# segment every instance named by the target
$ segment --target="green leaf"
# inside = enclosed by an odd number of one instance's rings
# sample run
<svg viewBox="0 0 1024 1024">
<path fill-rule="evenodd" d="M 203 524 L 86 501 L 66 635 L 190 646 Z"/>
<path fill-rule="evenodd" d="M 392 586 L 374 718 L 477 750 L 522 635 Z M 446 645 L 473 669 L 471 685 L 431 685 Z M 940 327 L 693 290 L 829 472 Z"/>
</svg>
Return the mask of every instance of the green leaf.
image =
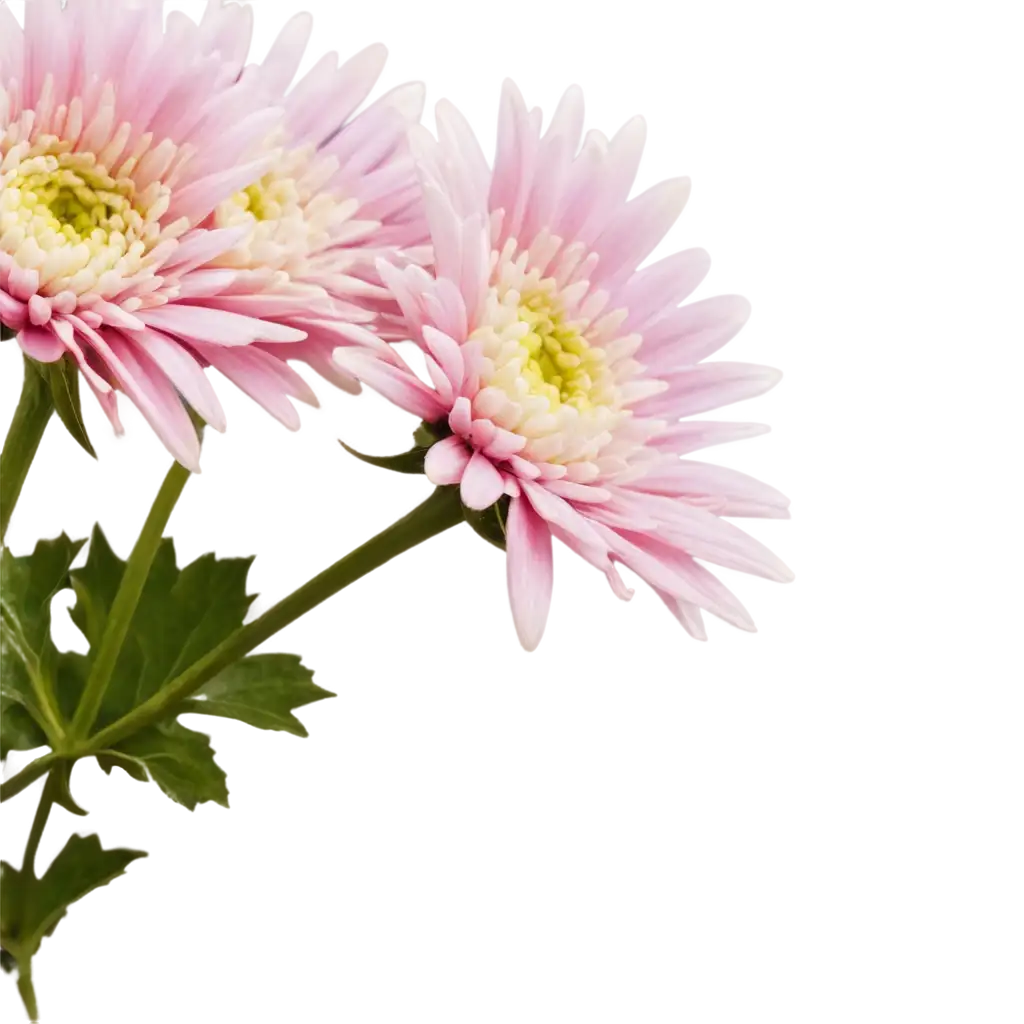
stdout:
<svg viewBox="0 0 1024 1024">
<path fill-rule="evenodd" d="M 125 849 L 104 850 L 95 834 L 85 837 L 72 835 L 43 876 L 38 879 L 15 869 L 5 862 L 0 867 L 0 943 L 19 963 L 27 963 L 36 952 L 44 937 L 51 935 L 71 904 L 121 875 L 132 861 L 145 856 L 144 852 Z"/>
<path fill-rule="evenodd" d="M 29 727 L 24 715 L 12 710 L 12 705 L 20 705 L 42 731 L 58 728 L 54 692 L 59 656 L 50 638 L 51 603 L 55 595 L 69 586 L 69 569 L 84 542 L 71 540 L 64 534 L 54 540 L 40 541 L 31 555 L 18 557 L 5 548 L 0 555 L 0 657 L 2 661 L 0 692 L 4 699 L 4 713 L 0 719 L 0 743 L 5 755 L 8 749 L 33 749 L 23 745 L 37 738 L 39 733 Z"/>
<path fill-rule="evenodd" d="M 57 701 L 60 712 L 65 721 L 71 721 L 81 695 L 84 689 L 90 666 L 90 657 L 76 652 L 59 653 L 55 672 L 56 680 Z"/>
<path fill-rule="evenodd" d="M 24 700 L 15 701 L 9 700 L 0 711 L 0 749 L 6 748 L 19 754 L 29 754 L 35 751 L 45 751 L 48 747 L 49 743 L 33 712 L 29 710 Z"/>
<path fill-rule="evenodd" d="M 0 864 L 0 937 L 8 940 L 13 939 L 18 929 L 18 917 L 24 902 L 25 887 L 22 878 L 22 872 L 16 864 Z"/>
<path fill-rule="evenodd" d="M 142 700 L 156 692 L 167 677 L 168 668 L 179 654 L 186 636 L 181 629 L 181 622 L 174 596 L 174 589 L 187 562 L 187 554 L 178 544 L 167 543 L 158 551 L 136 606 L 131 626 L 109 686 L 104 696 L 99 718 L 101 726 L 126 714 Z"/>
<path fill-rule="evenodd" d="M 0 322 L 0 342 L 15 338 L 15 332 Z"/>
<path fill-rule="evenodd" d="M 30 614 L 39 616 L 54 591 L 68 578 L 68 565 L 71 560 L 71 549 L 66 541 L 45 541 L 36 546 L 29 558 L 29 576 L 24 601 L 25 607 Z"/>
<path fill-rule="evenodd" d="M 227 561 L 208 556 L 187 566 L 174 586 L 173 596 L 182 633 L 187 633 L 177 657 L 163 678 L 169 680 L 192 664 L 245 624 L 249 600 L 246 585 L 249 575 L 249 562 L 237 559 Z"/>
<path fill-rule="evenodd" d="M 124 559 L 120 546 L 109 529 L 99 526 L 94 532 L 86 547 L 84 562 L 72 572 L 72 584 L 76 598 L 86 616 L 90 641 L 94 640 L 93 647 L 97 647 L 105 625 L 124 573 Z"/>
<path fill-rule="evenodd" d="M 246 581 L 252 559 L 219 560 L 208 554 L 181 570 L 177 569 L 173 542 L 167 539 L 161 543 L 112 676 L 97 721 L 97 729 L 108 725 L 146 700 L 187 667 L 209 652 L 241 626 L 253 598 L 246 593 Z M 100 642 L 126 565 L 114 554 L 98 526 L 93 535 L 86 565 L 70 573 L 77 600 L 70 614 L 94 650 Z M 61 664 L 60 691 L 69 704 L 75 704 L 88 673 L 89 660 L 65 655 Z"/>
<path fill-rule="evenodd" d="M 201 688 L 197 699 L 187 701 L 182 711 L 236 719 L 258 728 L 285 731 L 301 737 L 309 735 L 302 723 L 292 714 L 292 710 L 335 695 L 312 683 L 313 673 L 302 665 L 300 658 L 292 655 L 270 654 L 248 657 L 225 670 Z"/>
<path fill-rule="evenodd" d="M 225 774 L 214 761 L 214 752 L 206 735 L 186 728 L 176 721 L 169 721 L 147 728 L 117 744 L 116 752 L 146 769 L 159 788 L 173 800 L 193 811 L 199 802 L 211 801 L 228 807 L 228 793 Z"/>
<path fill-rule="evenodd" d="M 55 788 L 54 799 L 55 803 L 75 815 L 85 816 L 88 812 L 81 808 L 73 798 L 70 789 L 70 778 L 75 762 L 69 761 L 60 761 L 51 768 L 51 783 Z"/>
</svg>

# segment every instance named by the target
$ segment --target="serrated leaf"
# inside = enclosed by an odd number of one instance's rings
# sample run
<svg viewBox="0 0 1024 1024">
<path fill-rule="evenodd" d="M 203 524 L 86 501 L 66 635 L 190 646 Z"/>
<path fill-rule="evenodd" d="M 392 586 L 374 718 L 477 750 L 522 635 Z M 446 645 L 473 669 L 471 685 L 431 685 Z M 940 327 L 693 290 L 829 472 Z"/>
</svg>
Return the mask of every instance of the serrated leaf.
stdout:
<svg viewBox="0 0 1024 1024">
<path fill-rule="evenodd" d="M 175 720 L 151 726 L 129 737 L 117 745 L 116 753 L 144 767 L 163 792 L 190 810 L 194 810 L 198 803 L 212 801 L 228 807 L 228 793 L 225 774 L 215 762 L 213 750 L 208 736 L 185 727 Z"/>
<path fill-rule="evenodd" d="M 201 688 L 196 699 L 187 701 L 182 711 L 236 719 L 258 728 L 285 731 L 301 737 L 308 736 L 307 730 L 291 712 L 295 709 L 336 695 L 314 684 L 312 671 L 303 666 L 299 657 L 291 655 L 269 654 L 248 657 L 225 670 Z"/>
<path fill-rule="evenodd" d="M 101 528 L 97 525 L 91 534 L 86 564 L 70 574 L 71 582 L 77 601 L 70 611 L 71 619 L 89 641 L 98 643 L 103 634 L 109 612 L 117 593 L 123 574 L 125 565 L 112 551 Z"/>
<path fill-rule="evenodd" d="M 245 624 L 249 601 L 246 585 L 249 575 L 249 562 L 238 559 L 225 560 L 207 556 L 186 566 L 174 586 L 173 597 L 181 632 L 186 634 L 176 658 L 164 678 L 169 679 L 192 664 Z"/>
<path fill-rule="evenodd" d="M 70 906 L 97 888 L 107 884 L 123 873 L 132 861 L 145 856 L 144 852 L 126 849 L 104 850 L 95 834 L 85 837 L 73 834 L 43 876 L 38 879 L 15 869 L 5 862 L 0 867 L 0 942 L 19 962 L 26 962 L 36 953 L 43 938 L 51 934 Z"/>
<path fill-rule="evenodd" d="M 227 560 L 210 555 L 189 561 L 187 549 L 169 541 L 158 551 L 132 617 L 132 621 L 96 720 L 99 729 L 121 718 L 245 623 L 248 598 L 246 585 L 249 563 L 241 560 Z M 80 566 L 72 573 L 72 591 L 79 622 L 84 625 L 88 648 L 95 654 L 124 572 L 124 559 L 110 531 L 97 528 Z M 87 673 L 79 680 L 65 670 L 60 687 L 60 708 L 74 707 L 70 694 L 77 686 L 76 702 Z"/>
<path fill-rule="evenodd" d="M 5 549 L 0 550 L 0 667 L 4 697 L 18 701 L 42 725 L 51 731 L 58 726 L 51 712 L 53 701 L 51 693 L 53 661 L 57 640 L 57 623 L 69 592 L 67 586 L 70 549 L 64 542 L 47 542 L 38 545 L 27 556 L 18 558 Z"/>
<path fill-rule="evenodd" d="M 105 693 L 98 725 L 103 726 L 126 714 L 140 702 L 157 691 L 166 680 L 168 669 L 180 652 L 184 637 L 179 629 L 180 621 L 173 591 L 187 560 L 185 550 L 176 544 L 166 544 L 158 551 L 136 607 L 131 626 L 109 686 Z"/>
<path fill-rule="evenodd" d="M 149 782 L 149 776 L 144 763 L 117 751 L 111 750 L 97 753 L 97 762 L 105 773 L 110 774 L 115 767 L 123 770 L 132 778 L 138 781 Z"/>
<path fill-rule="evenodd" d="M 31 614 L 41 612 L 53 592 L 66 580 L 72 550 L 66 541 L 46 541 L 36 545 L 29 557 L 29 570 L 28 589 L 25 595 L 25 606 Z"/>
</svg>

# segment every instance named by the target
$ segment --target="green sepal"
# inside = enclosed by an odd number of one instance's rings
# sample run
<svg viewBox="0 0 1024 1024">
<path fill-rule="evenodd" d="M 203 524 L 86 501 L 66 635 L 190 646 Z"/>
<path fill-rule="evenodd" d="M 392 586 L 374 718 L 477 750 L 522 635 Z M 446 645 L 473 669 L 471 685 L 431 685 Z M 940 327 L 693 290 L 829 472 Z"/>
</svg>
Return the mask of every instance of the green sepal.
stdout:
<svg viewBox="0 0 1024 1024">
<path fill-rule="evenodd" d="M 375 456 L 362 453 L 349 446 L 343 441 L 338 442 L 347 452 L 365 463 L 381 468 L 404 474 L 422 474 L 424 470 L 424 463 L 428 449 L 419 447 L 414 448 L 406 452 L 391 456 Z"/>
<path fill-rule="evenodd" d="M 417 447 L 429 448 L 434 444 L 452 435 L 452 431 L 447 420 L 443 420 L 433 423 L 422 421 L 413 433 L 413 440 Z"/>
<path fill-rule="evenodd" d="M 72 436 L 83 442 L 90 452 L 93 450 L 93 441 L 87 425 L 89 421 L 89 412 L 80 374 L 69 358 L 63 357 L 41 368 L 50 388 L 50 393 L 53 397 L 53 405 L 61 422 Z"/>
<path fill-rule="evenodd" d="M 501 551 L 505 551 L 505 525 L 508 521 L 509 506 L 512 501 L 508 496 L 504 496 L 495 504 L 485 509 L 481 512 L 475 512 L 471 509 L 463 508 L 466 519 L 479 533 L 486 541 L 489 546 Z"/>
<path fill-rule="evenodd" d="M 1 323 L 0 324 L 0 342 L 15 338 L 14 337 L 16 332 L 12 329 Z"/>
</svg>

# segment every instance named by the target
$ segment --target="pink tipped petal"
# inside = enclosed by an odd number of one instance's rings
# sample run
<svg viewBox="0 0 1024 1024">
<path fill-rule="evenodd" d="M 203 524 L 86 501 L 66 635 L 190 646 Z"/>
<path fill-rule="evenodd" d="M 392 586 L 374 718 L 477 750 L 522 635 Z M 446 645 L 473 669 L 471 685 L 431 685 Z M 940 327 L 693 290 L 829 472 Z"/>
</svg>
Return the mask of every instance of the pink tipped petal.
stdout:
<svg viewBox="0 0 1024 1024">
<path fill-rule="evenodd" d="M 275 154 L 269 154 L 249 163 L 224 169 L 193 182 L 174 194 L 169 213 L 173 219 L 186 218 L 197 225 L 222 202 L 258 180 L 274 166 Z"/>
<path fill-rule="evenodd" d="M 670 311 L 645 332 L 641 358 L 651 370 L 665 372 L 683 366 L 695 365 L 716 352 L 736 336 L 749 319 L 751 311 L 750 303 L 744 297 L 728 295 L 703 300 Z"/>
<path fill-rule="evenodd" d="M 37 270 L 24 268 L 15 262 L 10 268 L 7 288 L 12 298 L 28 303 L 39 290 L 39 274 Z"/>
<path fill-rule="evenodd" d="M 181 241 L 166 264 L 166 268 L 173 271 L 175 275 L 185 275 L 190 271 L 211 261 L 230 249 L 244 239 L 248 233 L 248 228 L 244 225 L 240 227 L 212 230 L 199 230 L 192 232 Z"/>
<path fill-rule="evenodd" d="M 465 397 L 458 397 L 454 403 L 449 418 L 449 424 L 453 432 L 463 437 L 469 437 L 472 429 L 473 415 L 470 400 Z"/>
<path fill-rule="evenodd" d="M 457 390 L 462 386 L 465 373 L 465 365 L 459 345 L 452 338 L 430 326 L 424 326 L 423 335 L 428 350 L 444 371 L 453 387 Z"/>
<path fill-rule="evenodd" d="M 18 342 L 23 351 L 32 358 L 42 363 L 51 363 L 59 360 L 64 353 L 65 348 L 59 338 L 51 331 L 47 329 L 33 326 L 25 326 L 18 335 Z"/>
<path fill-rule="evenodd" d="M 551 492 L 544 484 L 524 480 L 520 482 L 524 493 L 538 513 L 546 520 L 578 539 L 581 544 L 585 544 L 596 550 L 606 550 L 606 543 L 585 515 L 581 514 L 571 503 Z"/>
<path fill-rule="evenodd" d="M 104 354 L 120 385 L 136 405 L 169 451 L 181 464 L 194 473 L 199 473 L 200 446 L 194 427 L 172 386 L 147 358 L 129 344 L 112 338 Z"/>
<path fill-rule="evenodd" d="M 470 460 L 470 454 L 461 438 L 452 436 L 434 444 L 427 453 L 424 467 L 427 478 L 436 486 L 454 485 L 460 483 L 464 472 Z"/>
<path fill-rule="evenodd" d="M 173 304 L 146 311 L 140 315 L 146 324 L 187 340 L 229 347 L 249 345 L 257 341 L 284 343 L 305 340 L 307 332 L 284 325 L 207 307 Z"/>
<path fill-rule="evenodd" d="M 157 331 L 147 330 L 140 334 L 138 342 L 157 366 L 168 378 L 186 400 L 213 429 L 223 432 L 226 428 L 226 418 L 222 407 L 209 380 L 198 363 L 185 349 Z"/>
<path fill-rule="evenodd" d="M 534 651 L 542 639 L 549 613 L 553 584 L 553 559 L 551 531 L 525 498 L 519 497 L 510 502 L 506 531 L 507 549 L 507 579 L 511 607 L 518 636 L 523 647 L 528 651 Z"/>
<path fill-rule="evenodd" d="M 298 413 L 288 398 L 289 391 L 271 365 L 277 361 L 256 349 L 231 349 L 208 345 L 199 346 L 199 351 L 212 365 L 289 430 L 299 430 L 301 423 Z"/>
<path fill-rule="evenodd" d="M 475 452 L 470 459 L 461 477 L 461 495 L 463 503 L 470 509 L 485 510 L 498 501 L 504 492 L 504 480 L 489 458 L 479 452 Z"/>
<path fill-rule="evenodd" d="M 403 409 L 429 422 L 435 422 L 443 416 L 444 409 L 436 394 L 409 372 L 405 371 L 365 353 L 354 349 L 339 349 L 334 354 L 335 363 Z"/>
<path fill-rule="evenodd" d="M 671 416 L 675 418 L 696 415 L 764 394 L 781 381 L 782 374 L 773 368 L 749 364 L 720 362 L 702 365 L 668 375 L 669 390 L 644 401 L 636 410 L 640 414 L 653 417 Z"/>
</svg>

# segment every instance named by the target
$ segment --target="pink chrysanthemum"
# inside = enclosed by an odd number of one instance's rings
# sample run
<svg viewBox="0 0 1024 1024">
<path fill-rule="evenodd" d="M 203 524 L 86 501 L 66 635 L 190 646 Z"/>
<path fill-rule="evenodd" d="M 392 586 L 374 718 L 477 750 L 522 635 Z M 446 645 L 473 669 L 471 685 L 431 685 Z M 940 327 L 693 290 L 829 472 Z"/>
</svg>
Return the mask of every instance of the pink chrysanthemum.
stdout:
<svg viewBox="0 0 1024 1024">
<path fill-rule="evenodd" d="M 252 8 L 211 0 L 199 25 L 177 11 L 163 20 L 162 0 L 29 0 L 24 27 L 0 4 L 0 319 L 30 356 L 45 363 L 70 355 L 119 433 L 116 392 L 133 401 L 175 457 L 190 469 L 198 469 L 199 443 L 180 394 L 216 429 L 225 429 L 223 410 L 203 370 L 212 365 L 293 430 L 299 418 L 288 397 L 316 404 L 315 394 L 285 360 L 300 359 L 342 386 L 356 387 L 330 360 L 337 345 L 383 345 L 365 326 L 388 307 L 372 262 L 383 253 L 402 262 L 402 251 L 426 239 L 404 133 L 420 112 L 423 90 L 416 84 L 396 89 L 350 121 L 383 69 L 384 49 L 373 46 L 338 69 L 336 54 L 327 56 L 288 92 L 311 31 L 308 15 L 292 19 L 262 65 L 244 66 L 252 32 Z"/>
<path fill-rule="evenodd" d="M 418 113 L 419 90 L 399 87 L 382 49 L 367 46 L 345 51 L 324 42 L 324 33 L 309 15 L 296 16 L 273 4 L 224 4 L 210 44 L 239 62 L 242 84 L 250 83 L 286 112 L 282 129 L 265 142 L 280 155 L 259 180 L 216 207 L 211 226 L 249 228 L 244 239 L 215 262 L 237 274 L 225 295 L 261 291 L 263 298 L 247 300 L 246 311 L 303 329 L 309 337 L 302 350 L 327 360 L 338 343 L 379 346 L 378 338 L 359 326 L 373 323 L 384 334 L 397 311 L 377 275 L 376 260 L 427 262 L 431 253 L 419 182 L 407 142 L 408 126 Z"/>
<path fill-rule="evenodd" d="M 679 306 L 707 274 L 710 259 L 702 249 L 683 252 L 637 270 L 680 215 L 690 189 L 687 179 L 668 180 L 628 202 L 646 132 L 641 119 L 630 121 L 611 141 L 592 131 L 581 144 L 583 105 L 578 89 L 568 91 L 544 134 L 539 110 L 528 111 L 516 87 L 507 83 L 502 100 L 495 167 L 492 172 L 464 118 L 445 102 L 436 111 L 440 142 L 418 126 L 413 136 L 435 255 L 435 277 L 418 267 L 379 267 L 407 319 L 407 334 L 423 348 L 432 388 L 421 382 L 395 351 L 384 357 L 349 348 L 334 356 L 343 367 L 408 411 L 452 432 L 427 452 L 425 473 L 437 485 L 459 485 L 465 506 L 482 511 L 508 495 L 506 534 L 509 594 L 518 634 L 526 649 L 536 648 L 545 627 L 552 586 L 552 536 L 605 573 L 619 597 L 631 596 L 615 568 L 621 562 L 654 588 L 692 636 L 704 639 L 702 608 L 745 630 L 755 628 L 744 607 L 700 561 L 782 581 L 792 574 L 770 551 L 721 517 L 788 517 L 788 500 L 777 491 L 731 469 L 680 458 L 701 448 L 766 432 L 761 425 L 699 421 L 688 418 L 765 392 L 779 380 L 778 371 L 748 364 L 702 362 L 734 336 L 748 318 L 748 303 L 732 295 Z"/>
</svg>

